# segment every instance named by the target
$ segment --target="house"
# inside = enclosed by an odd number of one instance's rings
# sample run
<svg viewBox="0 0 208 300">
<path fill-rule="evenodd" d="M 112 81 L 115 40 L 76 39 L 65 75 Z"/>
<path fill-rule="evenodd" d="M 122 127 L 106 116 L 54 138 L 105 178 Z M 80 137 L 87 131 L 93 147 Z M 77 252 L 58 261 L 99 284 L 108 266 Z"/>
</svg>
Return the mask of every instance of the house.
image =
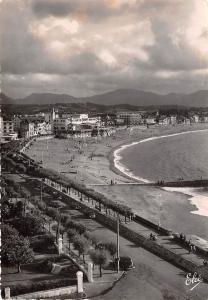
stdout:
<svg viewBox="0 0 208 300">
<path fill-rule="evenodd" d="M 53 122 L 53 129 L 52 129 L 54 134 L 57 135 L 60 133 L 66 132 L 68 128 L 68 125 L 72 123 L 71 122 L 70 118 L 64 118 L 60 117 L 56 119 Z"/>
<path fill-rule="evenodd" d="M 36 135 L 35 132 L 35 124 L 32 122 L 26 119 L 25 119 L 21 121 L 20 126 L 20 137 L 23 138 L 28 138 L 32 137 Z"/>
<path fill-rule="evenodd" d="M 160 116 L 158 122 L 159 125 L 167 125 L 171 124 L 171 120 L 170 117 L 162 116 Z"/>
<path fill-rule="evenodd" d="M 199 123 L 199 116 L 200 115 L 194 114 L 191 119 L 191 122 L 194 123 Z"/>
<path fill-rule="evenodd" d="M 118 112 L 116 115 L 116 124 L 120 124 L 127 125 L 137 125 L 141 124 L 142 120 L 142 116 L 141 112 Z M 123 120 L 123 122 L 122 121 L 120 120 Z"/>
<path fill-rule="evenodd" d="M 147 117 L 146 120 L 145 120 L 147 125 L 152 125 L 156 124 L 156 122 L 155 118 L 151 117 Z"/>
<path fill-rule="evenodd" d="M 177 116 L 173 115 L 171 115 L 170 118 L 170 124 L 174 125 L 177 124 Z"/>
<path fill-rule="evenodd" d="M 34 125 L 34 135 L 42 135 L 51 134 L 52 130 L 51 129 L 52 127 L 50 123 L 46 123 L 44 120 L 44 122 L 40 122 L 34 123 L 35 127 Z"/>
<path fill-rule="evenodd" d="M 10 134 L 10 133 L 14 133 L 14 121 L 12 120 L 3 120 L 3 135 Z"/>
<path fill-rule="evenodd" d="M 1 122 L 1 140 L 3 143 L 3 141 L 7 142 L 8 141 L 15 140 L 19 137 L 18 136 L 17 132 L 15 132 L 14 127 L 14 121 L 10 119 L 6 120 L 5 121 L 2 117 Z"/>
</svg>

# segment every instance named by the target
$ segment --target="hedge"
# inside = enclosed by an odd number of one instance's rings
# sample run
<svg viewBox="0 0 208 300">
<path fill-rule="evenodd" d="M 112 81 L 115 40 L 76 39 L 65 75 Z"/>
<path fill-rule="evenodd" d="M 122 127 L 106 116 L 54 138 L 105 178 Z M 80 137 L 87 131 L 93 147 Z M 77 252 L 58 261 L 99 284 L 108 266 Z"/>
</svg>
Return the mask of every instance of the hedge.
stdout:
<svg viewBox="0 0 208 300">
<path fill-rule="evenodd" d="M 30 285 L 28 284 L 27 286 L 23 285 L 13 286 L 10 287 L 11 295 L 11 296 L 15 296 L 23 294 L 32 293 L 34 292 L 48 290 L 57 288 L 64 287 L 71 285 L 76 285 L 77 281 L 77 279 L 75 278 L 69 279 L 71 278 L 61 278 L 59 279 L 51 280 L 47 280 L 36 282 L 31 283 Z M 4 296 L 4 292 L 2 289 L 2 296 Z"/>
</svg>

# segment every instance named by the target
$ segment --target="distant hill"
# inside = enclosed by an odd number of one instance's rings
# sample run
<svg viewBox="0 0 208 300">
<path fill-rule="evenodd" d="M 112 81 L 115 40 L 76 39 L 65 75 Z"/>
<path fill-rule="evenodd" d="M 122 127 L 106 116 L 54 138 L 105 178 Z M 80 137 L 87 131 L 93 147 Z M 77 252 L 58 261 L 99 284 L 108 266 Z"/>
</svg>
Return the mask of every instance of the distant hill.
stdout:
<svg viewBox="0 0 208 300">
<path fill-rule="evenodd" d="M 18 99 L 14 102 L 16 102 L 17 100 L 18 104 L 40 104 L 38 105 L 47 104 L 66 103 L 70 103 L 77 102 L 77 99 L 74 97 L 66 94 L 62 94 L 44 93 L 40 93 L 42 94 L 36 93 L 34 93 L 22 99 Z"/>
<path fill-rule="evenodd" d="M 91 97 L 85 98 L 84 99 L 91 102 L 108 105 L 128 104 L 132 105 L 141 106 L 151 106 L 174 105 L 181 106 L 198 107 L 208 107 L 208 91 L 206 90 L 202 91 L 198 91 L 194 93 L 185 95 L 186 94 L 181 94 L 173 93 L 165 95 L 160 95 L 155 93 L 136 90 L 120 89 L 100 95 L 96 95 Z"/>
<path fill-rule="evenodd" d="M 191 107 L 208 107 L 208 90 L 202 90 L 189 94 L 182 94 L 172 93 L 165 95 L 160 95 L 155 93 L 142 91 L 134 89 L 120 89 L 114 91 L 105 93 L 100 95 L 95 95 L 90 97 L 86 97 L 78 98 L 65 94 L 61 94 L 45 93 L 41 94 L 35 93 L 21 99 L 12 99 L 2 94 L 1 101 L 3 103 L 23 104 L 38 105 L 65 103 L 85 103 L 89 102 L 94 103 L 101 105 L 114 105 L 127 104 L 135 106 L 160 106 L 167 105 L 165 106 L 173 105 Z"/>
<path fill-rule="evenodd" d="M 14 100 L 5 95 L 6 94 L 0 93 L 0 104 L 13 104 L 14 102 Z"/>
</svg>

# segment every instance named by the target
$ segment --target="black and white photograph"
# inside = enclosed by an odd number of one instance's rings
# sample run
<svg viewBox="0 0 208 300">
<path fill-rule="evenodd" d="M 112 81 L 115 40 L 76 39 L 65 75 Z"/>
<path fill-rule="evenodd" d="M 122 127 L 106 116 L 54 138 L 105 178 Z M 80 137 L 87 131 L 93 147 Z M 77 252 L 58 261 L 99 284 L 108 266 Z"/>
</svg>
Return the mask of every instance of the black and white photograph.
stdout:
<svg viewBox="0 0 208 300">
<path fill-rule="evenodd" d="M 1 299 L 10 300 L 69 299 L 116 300 L 208 300 L 208 0 L 0 0 L 0 130 L 1 156 L 0 160 L 1 180 Z"/>
</svg>

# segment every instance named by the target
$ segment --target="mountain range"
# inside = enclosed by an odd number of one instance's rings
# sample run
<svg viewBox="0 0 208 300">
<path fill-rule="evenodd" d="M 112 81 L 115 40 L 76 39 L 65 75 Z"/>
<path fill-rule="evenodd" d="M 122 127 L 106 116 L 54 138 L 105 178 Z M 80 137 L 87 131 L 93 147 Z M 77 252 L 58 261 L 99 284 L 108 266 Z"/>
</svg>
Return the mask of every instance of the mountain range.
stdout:
<svg viewBox="0 0 208 300">
<path fill-rule="evenodd" d="M 74 97 L 70 95 L 66 94 L 42 93 L 34 93 L 24 98 L 18 99 L 14 99 L 6 96 L 5 94 L 1 93 L 1 104 L 9 104 L 32 105 L 42 105 L 64 103 L 89 103 L 89 102 L 102 105 L 112 105 L 127 104 L 137 106 L 155 106 L 172 105 L 192 107 L 208 107 L 208 90 L 200 90 L 193 93 L 187 94 L 172 93 L 164 95 L 133 89 L 119 89 L 114 91 L 88 97 Z"/>
</svg>

